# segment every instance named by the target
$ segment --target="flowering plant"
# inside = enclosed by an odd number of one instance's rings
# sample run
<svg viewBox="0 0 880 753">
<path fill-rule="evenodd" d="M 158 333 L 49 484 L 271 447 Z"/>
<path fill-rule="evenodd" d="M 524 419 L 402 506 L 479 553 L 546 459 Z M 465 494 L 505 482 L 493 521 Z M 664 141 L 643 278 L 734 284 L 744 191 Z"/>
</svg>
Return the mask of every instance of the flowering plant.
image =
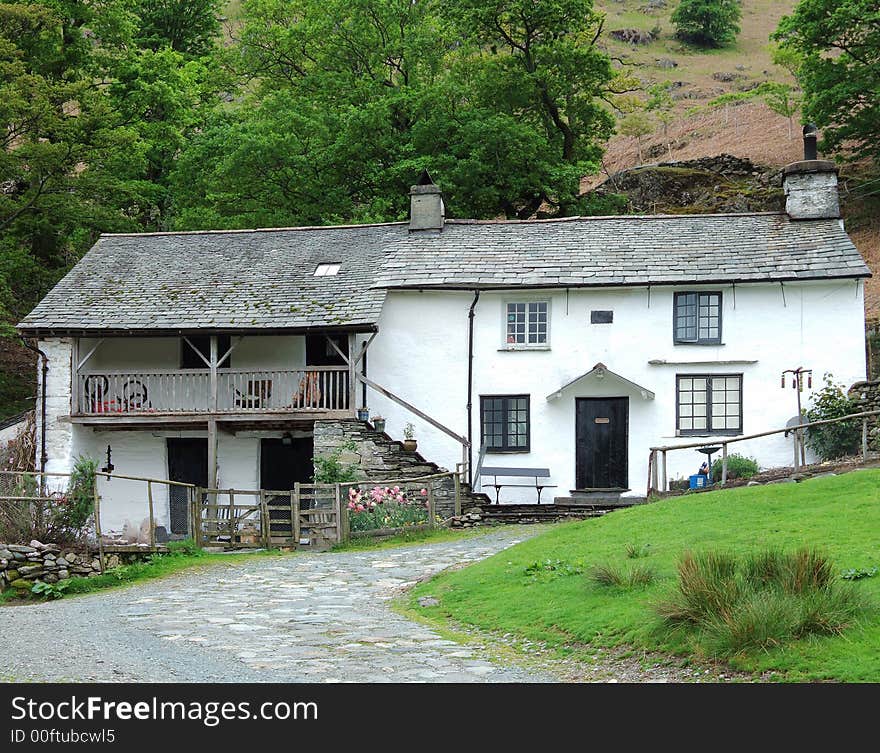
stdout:
<svg viewBox="0 0 880 753">
<path fill-rule="evenodd" d="M 428 510 L 428 492 L 425 487 L 415 493 L 406 491 L 399 486 L 389 487 L 376 486 L 368 490 L 353 486 L 349 489 L 347 506 L 349 511 L 351 530 L 369 530 L 383 528 L 393 528 L 423 524 L 427 522 Z"/>
</svg>

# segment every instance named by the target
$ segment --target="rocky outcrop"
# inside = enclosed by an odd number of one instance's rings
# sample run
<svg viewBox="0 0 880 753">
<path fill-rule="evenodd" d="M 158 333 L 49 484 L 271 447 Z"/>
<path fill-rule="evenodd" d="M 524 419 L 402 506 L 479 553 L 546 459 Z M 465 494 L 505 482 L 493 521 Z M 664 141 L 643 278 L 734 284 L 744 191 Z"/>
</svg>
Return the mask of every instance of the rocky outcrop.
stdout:
<svg viewBox="0 0 880 753">
<path fill-rule="evenodd" d="M 594 190 L 593 194 L 621 194 L 627 197 L 630 213 L 716 213 L 770 211 L 783 211 L 785 202 L 779 170 L 754 164 L 748 159 L 723 154 L 718 156 L 678 162 L 663 162 L 651 165 L 645 165 L 616 173 Z"/>
</svg>

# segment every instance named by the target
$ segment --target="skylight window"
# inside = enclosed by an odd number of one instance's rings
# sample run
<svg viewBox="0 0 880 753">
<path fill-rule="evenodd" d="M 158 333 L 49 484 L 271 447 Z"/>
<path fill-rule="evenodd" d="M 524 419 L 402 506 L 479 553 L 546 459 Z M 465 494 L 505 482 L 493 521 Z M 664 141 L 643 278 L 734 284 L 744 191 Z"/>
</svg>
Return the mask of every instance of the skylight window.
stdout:
<svg viewBox="0 0 880 753">
<path fill-rule="evenodd" d="M 338 263 L 323 263 L 318 265 L 314 273 L 314 276 L 334 276 L 338 274 L 341 265 Z"/>
</svg>

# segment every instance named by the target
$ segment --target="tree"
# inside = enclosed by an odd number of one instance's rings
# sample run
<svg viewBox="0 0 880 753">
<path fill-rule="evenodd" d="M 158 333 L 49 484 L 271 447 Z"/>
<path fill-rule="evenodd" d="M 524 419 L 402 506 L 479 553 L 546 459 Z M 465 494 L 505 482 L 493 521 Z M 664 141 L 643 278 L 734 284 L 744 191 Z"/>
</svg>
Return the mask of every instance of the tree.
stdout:
<svg viewBox="0 0 880 753">
<path fill-rule="evenodd" d="M 166 46 L 188 56 L 202 56 L 209 53 L 216 44 L 220 29 L 219 17 L 221 0 L 139 0 L 135 5 L 135 13 L 141 18 L 136 38 L 137 47 L 156 51 Z"/>
<path fill-rule="evenodd" d="M 248 4 L 233 54 L 242 76 L 257 81 L 239 112 L 219 114 L 182 155 L 175 180 L 178 226 L 192 222 L 234 225 L 284 217 L 284 223 L 401 219 L 407 215 L 407 187 L 424 167 L 442 184 L 450 215 L 528 217 L 544 205 L 559 215 L 575 210 L 581 176 L 593 169 L 614 123 L 602 101 L 619 88 L 607 56 L 594 47 L 601 24 L 588 0 L 557 0 L 540 4 L 525 0 L 506 0 L 492 4 L 470 0 L 452 4 L 431 0 L 261 0 Z M 197 164 L 204 174 L 192 182 L 186 173 Z M 284 148 L 293 155 L 282 164 Z"/>
<path fill-rule="evenodd" d="M 682 0 L 670 17 L 676 29 L 676 36 L 686 42 L 705 47 L 719 48 L 727 46 L 733 43 L 740 31 L 739 23 L 741 16 L 739 0 Z"/>
<path fill-rule="evenodd" d="M 785 83 L 771 82 L 764 82 L 760 88 L 765 101 L 772 111 L 788 119 L 788 134 L 790 141 L 794 135 L 793 123 L 794 117 L 801 108 L 801 97 L 791 85 Z"/>
<path fill-rule="evenodd" d="M 645 107 L 663 126 L 663 133 L 667 148 L 668 156 L 672 162 L 673 156 L 668 127 L 674 120 L 674 101 L 671 94 L 672 84 L 668 80 L 665 83 L 648 86 L 649 97 Z"/>
<path fill-rule="evenodd" d="M 783 50 L 792 51 L 801 57 L 802 62 L 797 69 L 797 76 L 804 93 L 803 114 L 805 120 L 814 122 L 821 126 L 823 139 L 822 148 L 844 154 L 854 159 L 868 157 L 880 164 L 880 7 L 875 0 L 801 0 L 791 15 L 783 17 L 774 36 Z"/>
<path fill-rule="evenodd" d="M 646 112 L 637 110 L 626 115 L 620 122 L 618 129 L 621 134 L 627 136 L 636 138 L 637 142 L 638 156 L 639 164 L 643 164 L 642 141 L 643 137 L 654 132 L 655 128 L 655 124 L 650 116 Z"/>
</svg>

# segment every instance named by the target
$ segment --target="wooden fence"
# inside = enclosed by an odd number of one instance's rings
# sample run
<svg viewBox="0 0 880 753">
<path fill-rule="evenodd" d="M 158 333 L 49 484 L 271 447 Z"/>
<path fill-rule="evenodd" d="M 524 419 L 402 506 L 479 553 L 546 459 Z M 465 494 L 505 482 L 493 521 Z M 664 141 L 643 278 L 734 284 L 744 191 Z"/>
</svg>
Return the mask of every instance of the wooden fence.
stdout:
<svg viewBox="0 0 880 753">
<path fill-rule="evenodd" d="M 792 434 L 794 468 L 801 467 L 804 455 L 804 431 L 812 427 L 856 420 L 861 419 L 862 426 L 861 437 L 861 452 L 863 460 L 867 460 L 868 450 L 868 426 L 869 418 L 880 415 L 880 409 L 850 414 L 841 417 L 804 423 L 778 429 L 730 438 L 714 437 L 706 441 L 655 447 L 650 448 L 648 464 L 648 478 L 647 495 L 669 491 L 667 469 L 667 453 L 678 450 L 691 449 L 717 445 L 721 447 L 722 455 L 721 460 L 722 464 L 721 485 L 726 484 L 728 477 L 728 446 L 734 443 L 781 434 Z"/>
<path fill-rule="evenodd" d="M 171 489 L 184 496 L 188 516 L 187 531 L 199 547 L 245 548 L 294 548 L 325 549 L 352 537 L 348 504 L 350 487 L 359 487 L 367 493 L 375 487 L 399 488 L 408 500 L 425 501 L 425 523 L 403 529 L 432 528 L 436 522 L 435 495 L 438 487 L 451 478 L 455 483 L 456 511 L 461 511 L 459 473 L 444 473 L 403 480 L 398 479 L 330 484 L 297 484 L 290 490 L 207 489 L 176 481 L 97 472 L 97 479 L 133 481 L 139 483 L 138 502 L 142 504 L 149 527 L 148 540 L 130 544 L 132 548 L 164 549 L 156 539 L 157 515 L 154 503 L 154 493 L 156 485 L 168 485 L 170 510 Z M 31 503 L 50 504 L 59 500 L 66 493 L 71 473 L 0 472 L 0 503 Z M 96 547 L 100 551 L 102 563 L 105 551 L 124 551 L 127 547 L 120 543 L 108 542 L 102 532 L 101 515 L 102 505 L 107 506 L 96 481 L 93 520 Z M 389 535 L 397 532 L 386 527 L 372 532 L 355 532 L 354 536 Z"/>
</svg>

